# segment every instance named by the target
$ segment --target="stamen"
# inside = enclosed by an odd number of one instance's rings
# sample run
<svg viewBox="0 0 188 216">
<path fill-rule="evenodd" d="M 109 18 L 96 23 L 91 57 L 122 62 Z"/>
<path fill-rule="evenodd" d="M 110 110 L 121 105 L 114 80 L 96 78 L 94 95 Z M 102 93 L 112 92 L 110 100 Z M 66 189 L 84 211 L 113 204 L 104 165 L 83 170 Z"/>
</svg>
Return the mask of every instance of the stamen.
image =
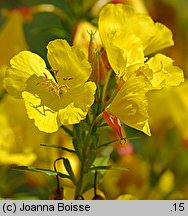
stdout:
<svg viewBox="0 0 188 216">
<path fill-rule="evenodd" d="M 59 100 L 60 98 L 63 94 L 63 93 L 67 93 L 68 89 L 69 90 L 71 89 L 67 86 L 69 85 L 63 84 L 60 85 L 52 79 L 49 79 L 45 73 L 44 74 L 44 81 L 43 81 L 39 83 L 36 84 L 44 87 L 47 87 L 49 92 L 51 92 L 57 96 L 58 96 Z M 67 80 L 73 79 L 71 78 L 67 78 Z"/>
</svg>

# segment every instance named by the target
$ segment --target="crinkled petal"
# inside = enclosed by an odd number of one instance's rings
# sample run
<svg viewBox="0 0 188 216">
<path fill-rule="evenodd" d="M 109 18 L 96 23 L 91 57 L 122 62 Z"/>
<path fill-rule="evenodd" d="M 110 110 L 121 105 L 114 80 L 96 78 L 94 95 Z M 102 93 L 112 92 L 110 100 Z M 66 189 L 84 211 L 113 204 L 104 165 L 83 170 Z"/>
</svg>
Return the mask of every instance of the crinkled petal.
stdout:
<svg viewBox="0 0 188 216">
<path fill-rule="evenodd" d="M 118 5 L 111 4 L 107 4 L 101 11 L 99 19 L 99 31 L 102 41 L 106 47 L 106 40 L 109 34 L 109 33 L 120 32 L 126 37 L 126 36 L 131 34 L 136 36 L 142 40 L 143 44 L 149 41 L 154 34 L 155 32 L 154 23 L 152 19 L 147 15 L 143 14 L 135 13 L 133 9 L 129 6 L 124 4 L 116 4 Z M 123 42 L 122 45 L 123 47 Z"/>
<path fill-rule="evenodd" d="M 139 63 L 144 63 L 144 56 L 142 40 L 137 36 L 137 30 L 135 26 L 135 32 L 131 30 L 130 31 L 127 29 L 133 28 L 134 22 L 133 17 L 134 19 L 134 12 L 132 8 L 128 6 L 125 6 L 120 4 L 117 6 L 109 4 L 103 8 L 100 14 L 99 21 L 99 29 L 100 35 L 106 50 L 109 61 L 112 67 L 116 74 L 120 76 L 124 75 L 126 71 L 126 67 L 132 64 Z M 139 27 L 143 29 L 142 25 Z"/>
<path fill-rule="evenodd" d="M 63 124 L 73 124 L 78 123 L 86 117 L 89 107 L 93 104 L 96 87 L 95 83 L 91 82 L 86 82 L 86 83 L 78 87 L 71 90 L 66 94 L 58 98 L 56 95 L 54 95 L 47 91 L 38 89 L 37 94 L 34 92 L 31 93 L 26 91 L 22 93 L 22 97 L 24 98 L 27 111 L 29 118 L 34 119 L 35 121 L 35 125 L 42 131 L 50 133 L 57 131 L 59 127 Z M 41 88 L 40 86 L 36 88 Z M 34 79 L 35 82 L 35 76 Z"/>
<path fill-rule="evenodd" d="M 22 51 L 11 59 L 10 64 L 12 65 L 7 70 L 4 81 L 4 86 L 7 91 L 12 95 L 16 97 L 21 97 L 21 93 L 26 89 L 27 85 L 27 80 L 34 74 L 37 76 L 43 76 L 43 78 L 45 73 L 49 78 L 53 79 L 52 75 L 50 73 L 46 68 L 46 65 L 43 59 L 39 56 L 29 51 Z"/>
<path fill-rule="evenodd" d="M 155 23 L 155 33 L 150 39 L 146 44 L 145 42 L 145 48 L 144 52 L 146 56 L 150 54 L 154 53 L 167 47 L 173 46 L 174 44 L 173 38 L 172 37 L 172 33 L 170 29 L 169 29 L 164 25 L 160 23 Z"/>
<path fill-rule="evenodd" d="M 64 124 L 65 125 L 70 124 L 74 124 L 78 123 L 86 117 L 87 113 L 88 112 L 84 112 L 82 109 L 75 107 L 73 103 L 70 104 L 66 107 L 64 109 L 60 109 L 58 113 L 58 124 L 60 125 Z"/>
<path fill-rule="evenodd" d="M 83 85 L 76 88 L 71 89 L 71 91 L 67 93 L 66 97 L 71 101 L 73 102 L 75 106 L 80 108 L 85 111 L 87 111 L 89 107 L 93 104 L 94 100 L 94 97 L 96 89 L 96 84 L 93 82 L 89 81 L 84 84 Z"/>
<path fill-rule="evenodd" d="M 118 34 L 110 34 L 107 39 L 108 43 L 106 45 L 106 50 L 109 62 L 115 73 L 120 77 L 124 76 L 126 72 L 126 68 L 130 65 L 140 63 L 144 63 L 145 58 L 144 57 L 143 47 L 139 38 L 134 35 L 129 35 L 125 36 L 121 34 L 117 35 Z"/>
<path fill-rule="evenodd" d="M 30 119 L 34 119 L 34 122 L 36 126 L 37 126 L 39 130 L 49 133 L 54 132 L 58 130 L 59 126 L 57 122 L 57 118 L 58 112 L 55 112 L 51 109 L 50 108 L 43 105 L 41 105 L 41 99 L 38 97 L 28 92 L 24 91 L 22 94 L 23 99 L 24 99 L 27 112 L 28 115 Z"/>
<path fill-rule="evenodd" d="M 99 32 L 103 43 L 108 54 L 109 44 L 113 39 L 113 44 L 119 47 L 119 49 L 124 50 L 129 59 L 131 60 L 126 62 L 130 64 L 137 63 L 142 63 L 144 58 L 143 59 L 144 54 L 146 55 L 153 53 L 159 50 L 169 46 L 173 45 L 172 33 L 167 27 L 162 24 L 158 23 L 154 23 L 150 16 L 145 14 L 135 13 L 133 9 L 129 6 L 122 4 L 107 4 L 101 11 L 99 19 Z M 113 69 L 115 65 L 111 65 Z M 111 35 L 116 35 L 112 38 Z M 136 52 L 136 55 L 133 53 Z"/>
<path fill-rule="evenodd" d="M 151 83 L 143 76 L 136 76 L 138 77 L 133 76 L 132 78 L 131 76 L 120 90 L 110 105 L 108 109 L 111 113 L 117 117 L 123 122 L 127 125 L 136 129 L 142 131 L 148 135 L 151 135 L 149 126 L 148 121 L 148 111 L 147 113 L 148 106 L 147 99 L 145 94 L 149 91 Z"/>
<path fill-rule="evenodd" d="M 173 65 L 173 60 L 170 58 L 162 54 L 156 54 L 155 56 L 149 59 L 149 60 L 145 63 L 149 65 L 149 68 L 153 70 L 153 80 L 151 81 L 152 83 L 153 88 L 159 89 L 165 86 L 178 86 L 180 83 L 184 81 L 184 75 L 182 69 L 181 69 L 178 67 Z"/>
<path fill-rule="evenodd" d="M 58 83 L 61 84 L 69 86 L 70 88 L 75 87 L 81 85 L 87 81 L 91 73 L 91 67 L 85 56 L 83 52 L 76 47 L 74 46 L 70 47 L 68 43 L 64 40 L 60 39 L 56 39 L 56 40 L 49 42 L 48 47 L 47 45 L 48 53 L 48 59 L 52 69 L 58 71 L 57 76 Z"/>
<path fill-rule="evenodd" d="M 78 87 L 71 90 L 67 93 L 66 98 L 64 103 L 63 99 L 61 102 L 61 106 L 66 108 L 64 108 L 59 110 L 59 114 L 58 117 L 61 124 L 73 124 L 78 123 L 86 117 L 88 110 L 93 103 L 94 101 L 94 95 L 96 90 L 96 86 L 94 82 L 87 82 L 81 86 Z M 67 107 L 65 107 L 65 102 L 66 104 L 68 103 Z"/>
</svg>

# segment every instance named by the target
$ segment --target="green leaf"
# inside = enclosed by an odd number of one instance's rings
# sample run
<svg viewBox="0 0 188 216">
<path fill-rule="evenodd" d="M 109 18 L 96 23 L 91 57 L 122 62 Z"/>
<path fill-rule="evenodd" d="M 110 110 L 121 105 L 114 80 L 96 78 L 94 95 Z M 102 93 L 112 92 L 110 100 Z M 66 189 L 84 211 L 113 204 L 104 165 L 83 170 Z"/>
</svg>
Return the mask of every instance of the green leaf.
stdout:
<svg viewBox="0 0 188 216">
<path fill-rule="evenodd" d="M 125 167 L 121 167 L 117 166 L 108 165 L 106 166 L 99 166 L 91 167 L 90 170 L 115 170 L 128 171 L 129 169 Z"/>
<path fill-rule="evenodd" d="M 61 125 L 61 128 L 68 134 L 72 137 L 74 136 L 73 130 L 72 132 L 70 129 L 63 125 Z"/>
<path fill-rule="evenodd" d="M 46 174 L 50 176 L 57 176 L 57 175 L 62 178 L 66 178 L 70 179 L 70 176 L 64 174 L 60 172 L 56 172 L 52 170 L 45 169 L 32 167 L 28 166 L 12 166 L 10 167 L 16 170 L 20 170 L 27 171 L 37 172 Z"/>
<path fill-rule="evenodd" d="M 117 166 L 110 166 L 112 167 L 108 170 L 114 170 L 125 171 L 129 171 L 129 168 Z"/>
<path fill-rule="evenodd" d="M 138 139 L 142 137 L 126 137 L 128 138 L 124 137 L 126 138 L 119 139 L 121 138 L 113 140 L 103 144 L 99 145 L 98 148 L 104 147 L 109 145 L 115 142 L 121 142 L 121 140 L 125 140 L 126 143 L 126 140 Z"/>
<path fill-rule="evenodd" d="M 106 170 L 111 169 L 112 166 L 110 165 L 106 165 L 108 166 L 95 166 L 90 168 L 90 170 Z"/>
<path fill-rule="evenodd" d="M 39 144 L 42 146 L 48 147 L 55 148 L 66 151 L 72 153 L 76 154 L 74 153 L 76 153 L 74 150 L 63 147 L 58 145 L 48 144 Z"/>
<path fill-rule="evenodd" d="M 70 163 L 68 159 L 67 158 L 63 158 L 63 161 L 65 168 L 69 175 L 71 180 L 72 180 L 73 184 L 76 185 L 76 179 L 73 171 Z"/>
</svg>

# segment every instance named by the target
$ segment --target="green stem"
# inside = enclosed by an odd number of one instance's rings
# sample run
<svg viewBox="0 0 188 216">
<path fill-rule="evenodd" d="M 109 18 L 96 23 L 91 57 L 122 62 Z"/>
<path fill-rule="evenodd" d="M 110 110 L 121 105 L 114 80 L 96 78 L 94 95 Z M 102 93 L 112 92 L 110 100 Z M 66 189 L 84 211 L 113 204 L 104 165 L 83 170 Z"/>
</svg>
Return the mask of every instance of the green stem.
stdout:
<svg viewBox="0 0 188 216">
<path fill-rule="evenodd" d="M 95 122 L 94 120 L 89 130 L 82 149 L 81 162 L 79 173 L 79 177 L 78 181 L 76 185 L 75 195 L 75 199 L 80 199 L 82 196 L 83 183 L 84 179 L 85 170 L 87 163 L 86 165 L 87 160 L 88 150 L 90 146 L 89 147 L 90 142 L 92 129 L 94 125 L 94 121 Z"/>
<path fill-rule="evenodd" d="M 112 70 L 111 70 L 109 71 L 108 71 L 106 79 L 105 84 L 103 88 L 102 97 L 102 104 L 106 103 L 105 102 L 107 89 L 108 85 L 112 72 Z"/>
</svg>

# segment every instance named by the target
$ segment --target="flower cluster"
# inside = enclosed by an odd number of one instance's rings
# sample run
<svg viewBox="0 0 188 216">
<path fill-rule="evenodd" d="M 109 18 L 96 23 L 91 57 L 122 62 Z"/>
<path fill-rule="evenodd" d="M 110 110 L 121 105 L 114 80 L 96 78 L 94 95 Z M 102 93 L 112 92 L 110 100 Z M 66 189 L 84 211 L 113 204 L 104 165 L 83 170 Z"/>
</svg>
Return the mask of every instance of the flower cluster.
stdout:
<svg viewBox="0 0 188 216">
<path fill-rule="evenodd" d="M 177 86 L 184 81 L 183 71 L 178 67 L 173 65 L 173 60 L 165 55 L 159 53 L 148 59 L 148 56 L 163 48 L 173 45 L 172 34 L 170 30 L 167 27 L 160 23 L 154 23 L 153 21 L 148 15 L 137 13 L 129 6 L 121 4 L 113 5 L 115 4 L 109 4 L 103 8 L 100 14 L 99 21 L 99 30 L 101 38 L 107 53 L 108 59 L 112 68 L 116 74 L 118 78 L 123 80 L 124 84 L 108 108 L 109 112 L 117 117 L 126 124 L 151 136 L 148 120 L 148 103 L 146 93 L 151 90 L 158 89 L 167 86 Z"/>
<path fill-rule="evenodd" d="M 123 80 L 123 84 L 113 101 L 107 108 L 108 112 L 114 115 L 126 124 L 149 135 L 151 134 L 148 122 L 148 115 L 147 108 L 148 104 L 146 94 L 149 90 L 158 89 L 167 86 L 176 86 L 184 81 L 183 73 L 181 69 L 173 65 L 173 60 L 162 54 L 156 54 L 150 58 L 147 57 L 163 48 L 173 45 L 172 34 L 168 28 L 160 23 L 155 23 L 148 15 L 137 13 L 129 6 L 121 4 L 108 4 L 102 10 L 99 17 L 99 31 L 102 43 L 106 51 L 108 60 L 118 79 Z M 49 43 L 47 47 L 48 51 L 48 58 L 51 68 L 47 69 L 45 62 L 37 55 L 28 51 L 21 52 L 10 61 L 11 66 L 8 70 L 4 82 L 5 87 L 10 94 L 24 99 L 29 118 L 34 119 L 37 127 L 41 130 L 47 132 L 52 132 L 57 131 L 62 124 L 73 124 L 78 123 L 86 117 L 89 109 L 94 102 L 94 97 L 96 89 L 96 84 L 88 80 L 91 74 L 91 66 L 82 52 L 74 46 L 71 48 L 65 40 L 57 39 Z"/>
</svg>

